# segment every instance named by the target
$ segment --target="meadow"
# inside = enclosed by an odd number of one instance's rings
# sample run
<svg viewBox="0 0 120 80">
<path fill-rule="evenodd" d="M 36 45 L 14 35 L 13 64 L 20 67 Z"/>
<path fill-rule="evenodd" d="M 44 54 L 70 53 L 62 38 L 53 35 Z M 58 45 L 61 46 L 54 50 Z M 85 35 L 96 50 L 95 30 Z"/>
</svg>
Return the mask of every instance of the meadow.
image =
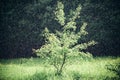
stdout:
<svg viewBox="0 0 120 80">
<path fill-rule="evenodd" d="M 120 68 L 120 57 L 96 57 L 92 59 L 84 59 L 77 57 L 69 57 L 69 60 L 68 58 L 64 68 L 63 69 L 62 75 L 59 76 L 55 75 L 55 68 L 51 65 L 49 64 L 47 60 L 39 58 L 28 58 L 10 59 L 0 59 L 0 80 L 119 80 L 120 72 L 119 74 Z"/>
</svg>

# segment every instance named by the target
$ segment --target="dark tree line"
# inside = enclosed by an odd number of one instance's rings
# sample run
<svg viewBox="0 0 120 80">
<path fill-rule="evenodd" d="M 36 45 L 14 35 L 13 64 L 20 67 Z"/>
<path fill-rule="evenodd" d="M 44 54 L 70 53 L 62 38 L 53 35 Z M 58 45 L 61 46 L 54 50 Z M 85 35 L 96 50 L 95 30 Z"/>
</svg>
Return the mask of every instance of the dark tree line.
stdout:
<svg viewBox="0 0 120 80">
<path fill-rule="evenodd" d="M 58 30 L 60 30 L 60 26 L 58 26 L 58 23 L 54 20 L 54 16 L 53 11 L 55 10 L 56 4 L 58 0 L 9 0 L 0 0 L 0 6 L 1 4 L 0 11 L 0 58 L 5 58 L 24 57 L 28 57 L 33 56 L 32 53 L 32 48 L 38 48 L 42 45 L 44 44 L 44 38 L 40 35 L 46 26 L 51 32 L 53 32 L 57 29 Z M 120 44 L 119 39 L 120 41 L 119 27 L 120 21 L 119 23 L 120 17 L 120 1 L 118 0 L 72 0 L 74 1 L 68 0 L 59 0 L 62 1 L 65 6 L 65 14 L 69 16 L 67 16 L 68 18 L 72 15 L 68 15 L 70 9 L 73 10 L 77 7 L 78 3 L 82 5 L 82 10 L 80 16 L 81 18 L 77 20 L 76 21 L 78 25 L 76 26 L 81 26 L 81 21 L 89 22 L 88 23 L 87 31 L 89 32 L 89 36 L 83 37 L 81 41 L 95 40 L 99 43 L 98 44 L 92 48 L 89 48 L 88 51 L 92 52 L 95 56 L 99 55 L 103 56 L 103 55 L 107 56 L 111 55 L 118 56 L 120 52 L 119 49 Z"/>
</svg>

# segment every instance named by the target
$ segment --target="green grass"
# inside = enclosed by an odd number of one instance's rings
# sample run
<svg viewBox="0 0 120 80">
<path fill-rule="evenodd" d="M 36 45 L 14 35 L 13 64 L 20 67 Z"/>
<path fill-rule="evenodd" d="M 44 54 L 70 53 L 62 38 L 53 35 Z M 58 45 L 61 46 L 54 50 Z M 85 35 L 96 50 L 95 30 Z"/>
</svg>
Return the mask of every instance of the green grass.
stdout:
<svg viewBox="0 0 120 80">
<path fill-rule="evenodd" d="M 112 79 L 111 80 L 119 76 L 114 72 L 112 71 L 107 69 L 107 66 L 115 65 L 120 63 L 120 57 L 116 58 L 108 57 L 101 58 L 103 57 L 99 57 L 92 59 L 88 59 L 84 60 L 78 57 L 70 57 L 67 61 L 63 70 L 63 72 L 61 76 L 55 76 L 55 70 L 53 66 L 48 63 L 48 61 L 38 58 L 33 58 L 27 59 L 23 58 L 19 59 L 11 59 L 7 60 L 1 59 L 0 62 L 0 80 L 108 80 Z M 116 80 L 118 78 L 114 79 Z"/>
</svg>

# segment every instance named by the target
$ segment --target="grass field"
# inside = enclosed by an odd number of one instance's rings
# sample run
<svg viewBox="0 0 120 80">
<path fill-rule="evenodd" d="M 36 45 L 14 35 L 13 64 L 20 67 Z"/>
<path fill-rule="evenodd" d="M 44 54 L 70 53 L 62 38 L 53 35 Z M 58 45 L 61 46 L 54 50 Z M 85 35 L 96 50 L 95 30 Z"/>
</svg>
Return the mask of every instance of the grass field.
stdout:
<svg viewBox="0 0 120 80">
<path fill-rule="evenodd" d="M 48 63 L 48 61 L 38 58 L 29 58 L 11 59 L 6 60 L 4 59 L 0 59 L 0 80 L 119 80 L 119 74 L 115 72 L 115 71 L 111 69 L 112 70 L 106 69 L 109 68 L 117 68 L 114 66 L 120 64 L 120 57 L 115 58 L 111 57 L 98 57 L 93 59 L 89 59 L 83 60 L 81 58 L 77 57 L 71 57 L 73 58 L 69 58 L 63 70 L 63 72 L 61 76 L 55 76 L 55 70 L 53 66 Z"/>
</svg>

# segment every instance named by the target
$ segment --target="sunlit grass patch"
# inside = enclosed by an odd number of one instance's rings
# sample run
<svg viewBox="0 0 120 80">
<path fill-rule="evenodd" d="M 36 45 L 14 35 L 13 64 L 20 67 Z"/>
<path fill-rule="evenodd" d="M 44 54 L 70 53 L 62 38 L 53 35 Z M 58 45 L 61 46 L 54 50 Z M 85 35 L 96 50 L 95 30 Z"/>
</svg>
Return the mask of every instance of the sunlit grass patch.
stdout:
<svg viewBox="0 0 120 80">
<path fill-rule="evenodd" d="M 115 71 L 108 70 L 108 66 L 114 70 L 118 70 L 119 69 L 114 69 L 112 68 L 117 68 L 115 66 L 120 63 L 120 59 L 119 57 L 117 58 L 108 57 L 102 58 L 96 58 L 89 60 L 82 60 L 78 58 L 73 57 L 69 60 L 68 58 L 67 63 L 66 63 L 61 76 L 55 76 L 55 68 L 49 64 L 48 63 L 48 62 L 42 59 L 37 58 L 25 59 L 22 58 L 22 62 L 21 64 L 21 59 L 4 60 L 0 60 L 0 80 L 98 80 L 111 79 L 111 80 L 118 76 Z"/>
<path fill-rule="evenodd" d="M 5 65 L 3 62 L 0 66 L 0 80 L 2 79 L 3 80 L 24 80 L 29 77 L 32 76 L 38 72 L 45 72 L 46 69 L 48 70 L 50 70 L 48 69 L 52 67 L 47 67 L 47 68 L 45 66 L 44 64 L 39 64 L 39 62 L 35 63 L 37 62 L 33 62 L 37 60 L 38 59 L 36 59 L 32 61 L 28 60 L 29 61 L 22 64 L 20 63 L 21 64 L 16 63 L 15 65 L 16 59 L 9 62 L 8 60 L 7 63 L 5 61 Z"/>
</svg>

